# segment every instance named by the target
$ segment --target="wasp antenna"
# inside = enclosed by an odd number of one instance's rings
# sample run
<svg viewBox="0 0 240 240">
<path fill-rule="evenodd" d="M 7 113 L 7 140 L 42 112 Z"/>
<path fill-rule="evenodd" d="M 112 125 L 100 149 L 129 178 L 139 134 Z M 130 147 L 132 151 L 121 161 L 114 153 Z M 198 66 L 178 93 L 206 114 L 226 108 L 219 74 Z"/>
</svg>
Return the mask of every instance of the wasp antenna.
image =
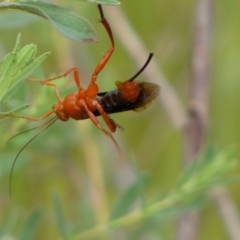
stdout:
<svg viewBox="0 0 240 240">
<path fill-rule="evenodd" d="M 16 137 L 20 135 L 28 132 L 38 128 L 43 127 L 43 126 L 48 124 L 49 123 L 54 119 L 55 119 L 55 115 L 53 118 L 46 122 L 42 124 L 32 128 L 28 129 L 16 134 L 16 135 L 13 136 L 8 139 L 5 143 L 6 144 L 11 140 Z"/>
<path fill-rule="evenodd" d="M 16 156 L 14 160 L 11 168 L 9 184 L 9 191 L 11 199 L 12 197 L 12 193 L 11 189 L 12 183 L 12 179 L 14 167 L 18 158 L 21 153 L 34 139 L 40 135 L 54 123 L 58 118 L 57 116 L 53 118 L 47 122 L 43 124 L 42 125 L 43 126 L 48 123 L 49 123 L 46 127 L 39 132 L 26 143 L 20 150 Z M 37 127 L 41 127 L 41 125 L 39 126 Z M 15 134 L 14 138 L 16 136 Z M 19 135 L 18 133 L 17 135 Z"/>
<path fill-rule="evenodd" d="M 136 80 L 136 76 L 137 78 L 139 74 L 140 75 L 144 70 L 147 66 L 151 60 L 152 56 L 153 58 L 153 53 L 150 53 L 147 60 L 140 70 L 132 77 L 128 80 L 128 81 L 132 82 L 135 78 Z"/>
</svg>

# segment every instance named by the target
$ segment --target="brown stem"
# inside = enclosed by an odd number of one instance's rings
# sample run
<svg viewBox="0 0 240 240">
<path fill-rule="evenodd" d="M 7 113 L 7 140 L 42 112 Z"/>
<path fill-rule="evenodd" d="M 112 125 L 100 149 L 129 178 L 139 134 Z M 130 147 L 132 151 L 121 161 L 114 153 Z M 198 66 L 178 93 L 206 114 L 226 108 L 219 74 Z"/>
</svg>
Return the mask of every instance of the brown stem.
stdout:
<svg viewBox="0 0 240 240">
<path fill-rule="evenodd" d="M 193 48 L 193 52 L 191 66 L 192 71 L 191 74 L 188 104 L 188 112 L 187 123 L 184 130 L 184 165 L 187 166 L 192 161 L 203 145 L 206 129 L 208 106 L 209 73 L 210 67 L 211 34 L 212 18 L 212 8 L 213 0 L 197 0 L 195 26 Z M 192 240 L 197 239 L 199 215 L 196 211 L 180 218 L 177 223 L 176 240 Z"/>
<path fill-rule="evenodd" d="M 219 212 L 224 225 L 225 225 L 226 230 L 230 240 L 239 240 L 240 238 L 240 221 L 238 208 L 233 200 L 227 191 L 223 188 L 219 187 L 210 192 L 210 194 L 213 199 L 214 200 Z"/>
</svg>

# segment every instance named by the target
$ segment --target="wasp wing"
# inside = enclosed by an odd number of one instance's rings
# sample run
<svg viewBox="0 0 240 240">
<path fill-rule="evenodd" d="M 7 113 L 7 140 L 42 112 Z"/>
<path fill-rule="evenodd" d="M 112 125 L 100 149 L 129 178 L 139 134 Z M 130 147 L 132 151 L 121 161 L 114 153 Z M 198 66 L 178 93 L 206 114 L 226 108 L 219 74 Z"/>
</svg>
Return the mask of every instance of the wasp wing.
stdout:
<svg viewBox="0 0 240 240">
<path fill-rule="evenodd" d="M 138 97 L 132 104 L 133 110 L 138 112 L 143 110 L 147 108 L 152 101 L 159 95 L 160 91 L 160 86 L 157 85 L 157 84 L 145 82 L 141 82 L 143 83 L 139 83 L 140 89 L 141 89 L 140 93 Z"/>
<path fill-rule="evenodd" d="M 136 100 L 129 102 L 128 101 L 124 102 L 124 101 L 120 104 L 118 104 L 113 106 L 109 106 L 103 101 L 102 100 L 101 104 L 104 110 L 107 114 L 109 114 L 133 110 L 138 112 L 139 111 L 146 109 L 149 104 L 158 96 L 160 91 L 160 87 L 157 84 L 145 82 L 140 82 L 142 83 L 138 83 L 140 90 L 140 92 Z M 99 99 L 104 98 L 105 95 L 110 93 L 108 92 L 100 92 L 102 93 L 98 93 Z M 96 111 L 93 113 L 97 116 L 99 116 L 100 115 L 98 111 Z M 118 91 L 117 89 L 113 91 Z"/>
</svg>

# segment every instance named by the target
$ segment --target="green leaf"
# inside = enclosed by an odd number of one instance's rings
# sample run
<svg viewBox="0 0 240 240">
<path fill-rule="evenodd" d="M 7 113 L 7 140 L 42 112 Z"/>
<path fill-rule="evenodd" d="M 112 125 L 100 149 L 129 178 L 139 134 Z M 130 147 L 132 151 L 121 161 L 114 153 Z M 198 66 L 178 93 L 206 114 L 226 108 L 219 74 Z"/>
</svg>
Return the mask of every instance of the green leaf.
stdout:
<svg viewBox="0 0 240 240">
<path fill-rule="evenodd" d="M 11 86 L 0 102 L 0 106 L 3 102 L 6 102 L 19 88 L 24 82 L 26 79 L 36 67 L 37 67 L 47 58 L 50 53 L 51 52 L 48 52 L 43 54 L 36 59 L 32 60 L 30 64 L 28 65 L 23 69 L 17 69 L 19 70 L 14 76 L 12 80 L 13 84 L 14 82 L 15 84 Z"/>
<path fill-rule="evenodd" d="M 6 55 L 0 64 L 0 87 L 2 83 L 2 81 L 4 81 L 4 79 L 9 67 L 13 61 L 16 54 L 17 53 L 11 53 L 7 55 Z M 3 89 L 2 91 L 4 91 Z"/>
<path fill-rule="evenodd" d="M 31 214 L 24 226 L 21 234 L 19 238 L 17 239 L 22 240 L 29 240 L 36 239 L 34 238 L 37 227 L 38 224 L 41 216 L 41 210 L 37 209 Z"/>
<path fill-rule="evenodd" d="M 203 206 L 206 201 L 206 198 L 207 197 L 199 195 L 201 196 L 196 195 L 196 198 L 190 199 L 192 200 L 186 203 L 174 203 L 168 207 L 165 207 L 161 209 L 158 209 L 160 210 L 155 212 L 150 216 L 157 219 L 159 224 L 159 220 L 163 220 L 166 221 L 167 219 L 168 218 L 175 217 L 175 218 L 180 215 L 186 214 L 194 210 L 198 209 L 202 206 Z"/>
<path fill-rule="evenodd" d="M 36 54 L 37 49 L 36 45 L 32 44 L 30 44 L 25 46 L 19 51 L 18 56 L 18 68 L 23 68 L 30 64 L 34 58 Z"/>
<path fill-rule="evenodd" d="M 80 0 L 83 1 L 94 2 L 100 4 L 114 5 L 118 5 L 121 3 L 119 1 L 115 0 Z"/>
<path fill-rule="evenodd" d="M 65 218 L 63 214 L 61 203 L 59 198 L 57 194 L 54 194 L 53 196 L 53 200 L 55 213 L 57 225 L 59 230 L 61 234 L 61 237 L 63 237 L 63 239 L 66 239 L 68 235 L 67 231 Z"/>
<path fill-rule="evenodd" d="M 178 186 L 179 189 L 186 194 L 190 193 L 194 190 L 196 192 L 201 191 L 205 189 L 208 189 L 216 185 L 219 186 L 221 181 L 226 182 L 227 179 L 223 176 L 228 172 L 233 169 L 237 167 L 237 162 L 234 157 L 235 149 L 231 148 L 227 148 L 218 152 L 211 146 L 209 146 L 199 155 L 185 172 L 185 173 L 180 180 Z"/>
<path fill-rule="evenodd" d="M 14 48 L 13 51 L 14 53 L 18 53 L 21 47 L 21 34 L 19 33 L 17 37 L 16 43 Z"/>
<path fill-rule="evenodd" d="M 14 75 L 11 79 L 11 82 L 9 82 L 12 86 L 17 80 L 18 82 L 19 76 L 19 72 L 23 69 L 33 61 L 36 53 L 36 46 L 32 44 L 28 44 L 30 45 L 27 45 L 20 50 L 18 50 L 17 55 L 17 68 L 15 73 L 14 71 Z"/>
<path fill-rule="evenodd" d="M 21 37 L 19 33 L 17 41 L 12 53 L 9 53 L 3 60 L 0 64 L 0 111 L 1 109 L 1 105 L 9 99 L 22 85 L 29 76 L 33 70 L 41 64 L 47 57 L 50 53 L 45 53 L 35 59 L 35 56 L 37 49 L 35 45 L 31 44 L 25 46 L 25 47 L 21 48 Z M 27 104 L 20 106 L 7 112 L 0 112 L 0 119 L 10 116 L 14 116 L 18 112 L 28 107 L 30 105 Z"/>
<path fill-rule="evenodd" d="M 56 5 L 40 1 L 36 2 L 28 1 L 22 2 L 4 2 L 0 3 L 0 11 L 7 10 L 12 10 L 12 9 L 24 11 L 34 14 L 47 19 L 64 35 L 69 38 L 75 40 L 80 41 L 93 42 L 97 42 L 97 37 L 95 32 L 93 28 L 89 22 L 85 19 L 81 17 L 74 12 Z"/>
<path fill-rule="evenodd" d="M 0 103 L 1 105 L 1 100 L 7 91 L 10 86 L 12 78 L 16 70 L 17 64 L 17 54 L 15 53 L 10 53 L 5 57 L 0 66 Z"/>
<path fill-rule="evenodd" d="M 142 188 L 144 188 L 146 185 L 148 181 L 148 178 L 146 177 L 141 177 L 131 186 L 122 194 L 120 198 L 115 205 L 111 213 L 111 214 L 110 220 L 115 219 L 123 216 L 128 213 L 127 212 L 133 203 L 141 196 Z"/>
</svg>

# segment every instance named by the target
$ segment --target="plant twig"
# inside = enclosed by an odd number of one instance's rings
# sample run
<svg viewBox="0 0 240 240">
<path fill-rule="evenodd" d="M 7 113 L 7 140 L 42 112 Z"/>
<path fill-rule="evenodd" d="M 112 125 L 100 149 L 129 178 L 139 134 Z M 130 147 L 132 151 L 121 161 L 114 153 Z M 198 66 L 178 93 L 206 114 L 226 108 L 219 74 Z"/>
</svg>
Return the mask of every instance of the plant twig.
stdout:
<svg viewBox="0 0 240 240">
<path fill-rule="evenodd" d="M 229 236 L 229 239 L 236 240 L 240 240 L 240 219 L 238 210 L 236 205 L 229 194 L 228 193 L 224 188 L 217 188 L 210 192 L 210 194 L 216 203 L 219 211 L 222 218 L 222 220 L 225 225 L 226 230 Z"/>
<path fill-rule="evenodd" d="M 196 13 L 194 39 L 193 46 L 192 63 L 191 61 L 192 69 L 189 92 L 188 107 L 188 116 L 186 128 L 184 130 L 184 135 L 185 139 L 184 144 L 184 165 L 186 166 L 192 161 L 203 145 L 206 129 L 208 106 L 209 73 L 210 67 L 211 30 L 212 24 L 212 8 L 213 0 L 196 0 Z M 176 240 L 193 240 L 197 238 L 199 216 L 197 212 L 193 212 L 180 218 L 178 221 L 176 235 Z"/>
</svg>

